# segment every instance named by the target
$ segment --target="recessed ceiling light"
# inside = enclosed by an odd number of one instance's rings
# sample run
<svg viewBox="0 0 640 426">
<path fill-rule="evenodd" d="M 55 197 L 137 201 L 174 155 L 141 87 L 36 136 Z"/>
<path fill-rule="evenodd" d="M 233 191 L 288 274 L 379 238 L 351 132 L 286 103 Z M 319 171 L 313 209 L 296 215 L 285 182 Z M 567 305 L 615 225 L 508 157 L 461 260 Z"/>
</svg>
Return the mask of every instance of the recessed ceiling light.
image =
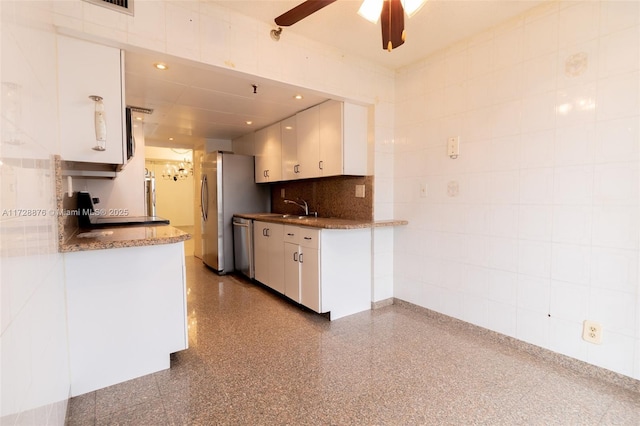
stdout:
<svg viewBox="0 0 640 426">
<path fill-rule="evenodd" d="M 294 128 L 291 126 L 285 126 L 285 129 L 287 130 L 291 130 Z"/>
<path fill-rule="evenodd" d="M 171 137 L 167 139 L 170 141 L 173 141 L 174 139 L 175 138 Z"/>
<path fill-rule="evenodd" d="M 143 120 L 143 118 L 138 116 L 139 117 L 135 117 L 136 120 L 141 121 Z"/>
<path fill-rule="evenodd" d="M 168 70 L 169 66 L 163 63 L 155 63 L 154 66 L 156 68 L 159 70 Z"/>
<path fill-rule="evenodd" d="M 304 99 L 303 98 L 303 96 L 299 94 L 298 94 L 293 97 L 298 100 Z"/>
<path fill-rule="evenodd" d="M 251 121 L 248 121 L 244 122 L 248 125 L 250 125 L 254 123 Z"/>
</svg>

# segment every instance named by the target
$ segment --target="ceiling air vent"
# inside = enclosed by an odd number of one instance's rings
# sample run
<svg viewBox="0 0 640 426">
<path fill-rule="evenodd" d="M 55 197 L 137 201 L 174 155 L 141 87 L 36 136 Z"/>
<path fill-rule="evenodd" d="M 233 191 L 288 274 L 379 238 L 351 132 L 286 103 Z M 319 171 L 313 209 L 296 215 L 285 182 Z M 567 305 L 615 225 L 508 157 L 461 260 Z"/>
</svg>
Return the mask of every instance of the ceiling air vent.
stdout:
<svg viewBox="0 0 640 426">
<path fill-rule="evenodd" d="M 132 15 L 133 15 L 133 0 L 83 0 L 85 1 L 94 4 L 106 7 L 107 8 Z"/>
<path fill-rule="evenodd" d="M 132 112 L 136 112 L 146 114 L 152 114 L 154 110 L 153 109 L 136 106 L 127 105 L 127 106 Z"/>
</svg>

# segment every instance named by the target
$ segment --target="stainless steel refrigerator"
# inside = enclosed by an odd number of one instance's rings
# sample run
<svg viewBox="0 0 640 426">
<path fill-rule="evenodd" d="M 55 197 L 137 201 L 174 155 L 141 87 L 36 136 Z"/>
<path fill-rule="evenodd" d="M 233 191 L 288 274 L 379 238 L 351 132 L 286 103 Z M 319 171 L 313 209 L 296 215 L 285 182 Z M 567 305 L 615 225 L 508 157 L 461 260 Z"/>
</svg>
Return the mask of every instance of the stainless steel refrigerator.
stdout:
<svg viewBox="0 0 640 426">
<path fill-rule="evenodd" d="M 202 162 L 201 173 L 201 205 L 203 262 L 220 274 L 225 274 L 234 270 L 233 232 L 232 220 L 233 215 L 237 213 L 257 213 L 270 211 L 270 191 L 268 185 L 259 185 L 254 182 L 254 157 L 220 152 L 213 152 L 205 156 Z"/>
<path fill-rule="evenodd" d="M 145 210 L 147 216 L 156 216 L 156 197 L 155 176 L 154 172 L 145 169 Z"/>
</svg>

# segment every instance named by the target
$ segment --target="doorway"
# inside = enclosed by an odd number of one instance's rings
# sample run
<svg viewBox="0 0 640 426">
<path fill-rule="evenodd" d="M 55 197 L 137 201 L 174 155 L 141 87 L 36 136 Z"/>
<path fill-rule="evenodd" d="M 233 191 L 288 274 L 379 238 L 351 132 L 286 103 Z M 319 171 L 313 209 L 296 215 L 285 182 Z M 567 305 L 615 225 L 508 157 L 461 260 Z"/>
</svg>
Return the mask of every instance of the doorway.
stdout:
<svg viewBox="0 0 640 426">
<path fill-rule="evenodd" d="M 155 183 L 155 214 L 159 216 L 170 220 L 171 225 L 194 236 L 194 182 L 193 149 L 153 147 L 146 146 L 145 151 L 145 172 L 149 179 L 153 179 Z M 194 255 L 194 246 L 193 239 L 185 241 L 185 255 L 190 256 Z"/>
</svg>

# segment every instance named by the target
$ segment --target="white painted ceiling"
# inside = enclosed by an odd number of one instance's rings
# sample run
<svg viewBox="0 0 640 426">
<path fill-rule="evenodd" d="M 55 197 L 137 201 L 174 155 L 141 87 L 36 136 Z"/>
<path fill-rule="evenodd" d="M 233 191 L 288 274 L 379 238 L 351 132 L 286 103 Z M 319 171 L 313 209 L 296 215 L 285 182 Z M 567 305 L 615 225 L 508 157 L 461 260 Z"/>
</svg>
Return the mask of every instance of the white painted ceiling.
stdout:
<svg viewBox="0 0 640 426">
<path fill-rule="evenodd" d="M 206 139 L 232 139 L 292 115 L 296 112 L 318 103 L 324 99 L 320 94 L 247 75 L 151 54 L 126 52 L 126 104 L 155 109 L 153 115 L 143 115 L 146 141 L 148 145 L 190 147 L 201 146 Z M 336 47 L 348 54 L 365 58 L 393 70 L 415 62 L 444 47 L 502 22 L 548 0 L 430 0 L 413 18 L 404 18 L 408 41 L 391 52 L 382 49 L 380 24 L 372 24 L 357 15 L 361 0 L 339 0 L 290 27 L 284 28 L 282 38 L 292 33 Z M 303 0 L 210 0 L 215 3 L 276 27 L 273 19 L 298 4 Z M 159 61 L 169 62 L 171 68 L 163 73 L 150 66 Z M 292 96 L 298 92 L 304 95 L 303 101 L 294 101 Z M 253 94 L 251 84 L 258 85 L 257 94 Z M 247 120 L 254 121 L 252 126 L 245 124 Z M 270 37 L 267 30 L 264 37 Z"/>
<path fill-rule="evenodd" d="M 145 144 L 152 146 L 179 147 L 198 147 L 203 145 L 207 139 L 219 139 L 230 140 L 288 117 L 299 111 L 322 102 L 327 98 L 310 91 L 232 71 L 223 70 L 158 54 L 135 53 L 127 52 L 125 59 L 125 88 L 127 105 L 153 109 L 152 115 L 133 113 L 135 126 L 141 122 L 134 119 L 139 117 L 144 124 Z M 152 64 L 162 62 L 169 65 L 169 69 L 164 71 L 157 70 Z M 293 99 L 298 94 L 304 95 L 302 100 Z M 257 86 L 255 94 L 252 85 Z M 253 122 L 248 126 L 247 121 Z"/>
</svg>

